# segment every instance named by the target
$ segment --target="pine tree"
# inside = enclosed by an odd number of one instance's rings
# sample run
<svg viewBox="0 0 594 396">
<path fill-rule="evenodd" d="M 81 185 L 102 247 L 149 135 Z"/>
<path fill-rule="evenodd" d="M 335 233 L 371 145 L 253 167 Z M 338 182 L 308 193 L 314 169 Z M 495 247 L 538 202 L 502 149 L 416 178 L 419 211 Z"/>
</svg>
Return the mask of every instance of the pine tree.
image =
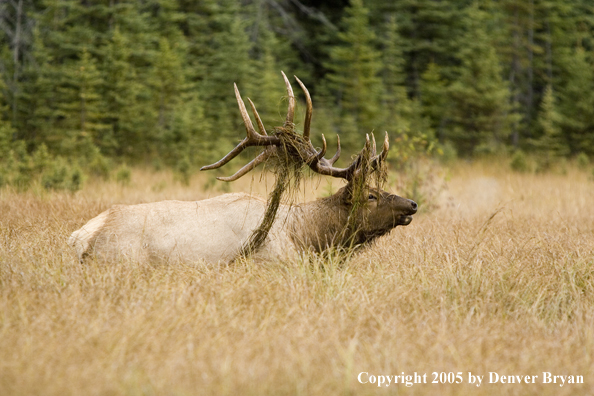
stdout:
<svg viewBox="0 0 594 396">
<path fill-rule="evenodd" d="M 247 34 L 245 22 L 240 12 L 240 3 L 236 0 L 226 0 L 219 2 L 213 2 L 208 6 L 211 13 L 211 22 L 208 42 L 209 50 L 205 55 L 202 61 L 205 66 L 205 76 L 199 87 L 202 93 L 202 101 L 205 106 L 205 116 L 213 126 L 212 135 L 208 136 L 207 140 L 211 145 L 209 150 L 214 157 L 224 155 L 231 147 L 235 145 L 238 138 L 238 131 L 242 130 L 242 123 L 233 89 L 233 82 L 236 83 L 243 97 L 252 97 L 252 88 L 257 86 L 254 77 L 254 62 L 250 56 L 252 45 Z"/>
<path fill-rule="evenodd" d="M 276 39 L 271 32 L 262 33 L 261 42 L 262 49 L 261 54 L 261 58 L 256 62 L 259 71 L 257 79 L 260 83 L 257 90 L 255 90 L 253 100 L 263 121 L 266 128 L 270 130 L 276 126 L 282 125 L 286 112 L 286 101 L 282 99 L 287 97 L 287 95 L 280 71 L 281 70 L 273 52 L 277 45 Z M 290 73 L 287 77 L 291 78 Z M 297 123 L 298 118 L 294 119 Z M 298 89 L 295 94 L 299 93 Z"/>
<path fill-rule="evenodd" d="M 71 64 L 63 76 L 66 80 L 57 89 L 59 101 L 57 105 L 58 119 L 55 125 L 57 130 L 61 136 L 60 149 L 64 155 L 69 156 L 76 154 L 83 155 L 92 153 L 94 146 L 110 148 L 114 146 L 113 138 L 109 132 L 109 127 L 104 121 L 104 103 L 100 95 L 100 87 L 103 83 L 103 79 L 97 67 L 96 61 L 85 48 L 80 56 L 79 60 Z"/>
<path fill-rule="evenodd" d="M 561 125 L 573 153 L 582 151 L 588 154 L 594 154 L 594 73 L 593 66 L 587 58 L 586 51 L 580 47 L 573 51 L 564 49 L 558 57 L 558 60 L 564 67 L 558 92 L 559 104 L 558 108 L 561 115 Z"/>
<path fill-rule="evenodd" d="M 376 37 L 369 25 L 369 11 L 364 6 L 361 0 L 352 0 L 350 6 L 346 8 L 342 23 L 345 30 L 337 34 L 342 44 L 330 49 L 330 61 L 327 67 L 332 71 L 328 75 L 330 86 L 336 96 L 342 115 L 350 115 L 345 120 L 350 129 L 350 124 L 354 122 L 354 129 L 363 132 L 370 132 L 377 126 L 380 113 L 381 87 L 381 80 L 379 76 L 381 69 L 381 57 L 379 51 L 375 48 L 376 42 Z M 341 141 L 348 145 L 352 144 L 356 147 L 360 145 L 360 137 L 345 135 Z"/>
<path fill-rule="evenodd" d="M 152 112 L 150 115 L 152 118 L 148 136 L 155 149 L 160 152 L 163 144 L 171 134 L 178 112 L 185 106 L 184 102 L 188 88 L 184 74 L 183 61 L 183 52 L 179 51 L 175 44 L 171 45 L 166 38 L 161 38 L 159 44 L 159 48 L 155 58 L 151 74 L 148 77 L 148 83 L 151 90 L 151 106 Z"/>
<path fill-rule="evenodd" d="M 10 111 L 10 121 L 13 126 L 17 128 L 19 122 L 20 100 L 20 96 L 23 94 L 22 89 L 23 73 L 27 60 L 30 56 L 30 51 L 33 38 L 33 30 L 35 22 L 32 16 L 35 6 L 34 1 L 29 0 L 0 1 L 0 77 L 4 82 L 4 86 L 3 93 L 9 105 Z"/>
<path fill-rule="evenodd" d="M 569 154 L 569 148 L 565 139 L 562 133 L 561 124 L 562 119 L 556 108 L 554 92 L 551 85 L 546 87 L 542 102 L 538 120 L 542 130 L 542 135 L 533 141 L 533 145 L 539 153 L 543 155 L 546 166 L 559 157 L 563 157 Z"/>
<path fill-rule="evenodd" d="M 258 82 L 258 88 L 252 97 L 257 105 L 266 126 L 271 127 L 281 125 L 284 121 L 287 103 L 286 92 L 280 72 L 282 69 L 290 80 L 294 83 L 293 75 L 297 76 L 303 81 L 311 81 L 309 73 L 304 69 L 303 65 L 291 43 L 297 32 L 288 26 L 298 21 L 290 21 L 286 19 L 295 17 L 284 14 L 286 5 L 279 1 L 253 0 L 250 7 L 243 7 L 246 22 L 246 26 L 252 45 L 250 53 L 255 62 L 256 71 L 253 79 Z M 301 90 L 296 86 L 295 95 L 301 96 Z M 303 119 L 296 114 L 295 123 Z M 296 111 L 299 112 L 302 108 L 298 105 Z"/>
<path fill-rule="evenodd" d="M 405 77 L 403 68 L 404 66 L 404 61 L 402 53 L 402 41 L 398 32 L 398 28 L 395 17 L 391 16 L 386 24 L 384 37 L 382 38 L 383 44 L 382 59 L 382 72 L 381 70 L 383 92 L 382 93 L 383 128 L 392 131 L 399 131 L 408 127 L 408 120 L 404 119 L 410 105 L 404 83 Z"/>
<path fill-rule="evenodd" d="M 408 97 L 407 90 L 404 84 L 405 76 L 403 67 L 404 63 L 402 52 L 403 41 L 399 34 L 395 18 L 391 17 L 387 22 L 384 30 L 382 58 L 383 63 L 382 74 L 383 98 L 382 103 L 383 119 L 382 130 L 386 130 L 391 133 L 394 150 L 398 152 L 398 167 L 402 168 L 407 160 L 412 156 L 424 151 L 433 139 L 434 132 L 428 120 L 422 113 L 422 108 L 418 99 Z"/>
<path fill-rule="evenodd" d="M 0 163 L 0 167 L 6 166 L 3 163 L 7 157 L 11 147 L 13 139 L 14 130 L 11 124 L 8 120 L 9 109 L 9 105 L 2 100 L 5 96 L 0 96 Z M 1 79 L 0 81 L 0 92 L 4 91 L 6 87 L 4 83 Z M 0 186 L 2 185 L 2 181 L 0 179 Z M 1 174 L 0 178 L 2 178 Z"/>
<path fill-rule="evenodd" d="M 441 68 L 434 63 L 430 63 L 425 71 L 421 76 L 420 88 L 422 108 L 423 115 L 427 117 L 433 130 L 437 132 L 438 137 L 443 143 L 444 137 L 444 129 L 448 120 L 449 110 L 450 104 L 447 97 L 447 89 L 446 82 L 441 75 Z"/>
<path fill-rule="evenodd" d="M 492 151 L 497 149 L 497 145 L 503 144 L 510 133 L 510 123 L 515 119 L 510 115 L 509 96 L 510 92 L 506 84 L 503 80 L 501 68 L 497 54 L 484 27 L 485 14 L 476 7 L 470 7 L 466 19 L 468 29 L 464 37 L 465 46 L 459 55 L 461 63 L 458 79 L 449 86 L 449 97 L 452 107 L 450 115 L 452 121 L 446 136 L 455 142 L 460 153 L 471 154 L 478 150 Z"/>
<path fill-rule="evenodd" d="M 122 33 L 117 25 L 110 40 L 103 49 L 104 56 L 102 66 L 104 83 L 102 87 L 102 96 L 105 101 L 105 118 L 110 128 L 109 132 L 113 143 L 111 147 L 103 147 L 106 154 L 119 156 L 124 155 L 137 158 L 147 150 L 143 133 L 149 118 L 146 103 L 140 100 L 141 93 L 146 92 L 138 78 L 131 61 L 131 43 L 128 37 Z"/>
<path fill-rule="evenodd" d="M 50 128 L 54 121 L 55 83 L 55 72 L 52 55 L 43 42 L 39 28 L 36 28 L 33 33 L 33 47 L 30 53 L 31 59 L 23 68 L 23 80 L 21 84 L 21 93 L 19 97 L 20 102 L 18 116 L 18 138 L 27 141 L 30 146 L 34 148 L 41 144 L 46 144 L 54 150 L 59 139 L 51 136 Z"/>
<path fill-rule="evenodd" d="M 197 92 L 192 91 L 185 95 L 183 103 L 179 103 L 174 114 L 171 126 L 162 132 L 160 153 L 161 157 L 165 159 L 167 164 L 171 165 L 176 170 L 178 175 L 185 184 L 189 184 L 190 175 L 195 168 L 202 166 L 211 159 L 207 150 L 211 142 L 206 139 L 211 132 L 211 127 L 204 115 L 204 106 Z"/>
<path fill-rule="evenodd" d="M 442 67 L 442 74 L 446 80 L 453 79 L 456 74 L 454 70 L 458 63 L 456 56 L 464 44 L 460 40 L 464 32 L 463 19 L 464 11 L 470 1 L 432 0 L 402 0 L 391 2 L 380 0 L 368 0 L 374 7 L 374 15 L 373 20 L 382 20 L 387 15 L 396 15 L 400 33 L 403 39 L 402 43 L 403 53 L 406 59 L 405 68 L 407 89 L 413 98 L 418 98 L 420 94 L 420 81 L 422 73 L 432 61 Z"/>
</svg>

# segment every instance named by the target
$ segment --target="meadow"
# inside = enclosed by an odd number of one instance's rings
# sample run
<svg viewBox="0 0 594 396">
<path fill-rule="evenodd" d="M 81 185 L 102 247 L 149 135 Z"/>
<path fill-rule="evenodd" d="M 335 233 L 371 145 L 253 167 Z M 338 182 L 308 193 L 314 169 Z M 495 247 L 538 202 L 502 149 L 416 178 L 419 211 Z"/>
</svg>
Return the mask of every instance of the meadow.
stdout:
<svg viewBox="0 0 594 396">
<path fill-rule="evenodd" d="M 115 203 L 135 203 L 169 199 L 196 200 L 223 193 L 214 187 L 205 190 L 205 175 L 196 175 L 188 187 L 176 182 L 171 174 L 134 170 L 128 186 L 114 181 L 89 181 L 78 193 L 0 190 L 0 395 L 431 395 L 594 395 L 594 183 L 592 173 L 569 163 L 565 172 L 512 173 L 507 162 L 458 162 L 446 168 L 447 183 L 431 210 L 420 210 L 408 227 L 400 227 L 345 262 L 314 257 L 288 262 L 255 262 L 249 259 L 230 265 L 179 264 L 174 266 L 119 262 L 104 265 L 90 259 L 81 265 L 66 242 L 70 234 L 91 218 Z M 378 386 L 378 377 L 415 374 L 426 375 L 426 384 Z M 308 183 L 301 199 L 316 198 L 335 188 L 318 179 Z M 271 184 L 242 180 L 230 185 L 232 191 L 251 191 L 264 195 Z M 489 372 L 510 376 L 538 376 L 534 383 L 489 383 Z M 583 379 L 583 384 L 543 383 L 543 372 Z M 449 383 L 447 374 L 461 372 L 462 383 Z M 481 385 L 469 384 L 469 374 L 484 376 Z M 386 189 L 399 194 L 394 181 Z"/>
</svg>

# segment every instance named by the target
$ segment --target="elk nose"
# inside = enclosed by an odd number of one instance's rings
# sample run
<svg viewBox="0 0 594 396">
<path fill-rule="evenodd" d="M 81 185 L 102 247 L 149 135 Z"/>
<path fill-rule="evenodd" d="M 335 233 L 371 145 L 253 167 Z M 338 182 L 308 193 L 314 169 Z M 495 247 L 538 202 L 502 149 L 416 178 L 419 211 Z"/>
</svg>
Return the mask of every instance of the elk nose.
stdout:
<svg viewBox="0 0 594 396">
<path fill-rule="evenodd" d="M 410 205 L 412 212 L 412 214 L 416 213 L 418 208 L 418 207 L 417 203 L 411 200 L 410 201 Z"/>
</svg>

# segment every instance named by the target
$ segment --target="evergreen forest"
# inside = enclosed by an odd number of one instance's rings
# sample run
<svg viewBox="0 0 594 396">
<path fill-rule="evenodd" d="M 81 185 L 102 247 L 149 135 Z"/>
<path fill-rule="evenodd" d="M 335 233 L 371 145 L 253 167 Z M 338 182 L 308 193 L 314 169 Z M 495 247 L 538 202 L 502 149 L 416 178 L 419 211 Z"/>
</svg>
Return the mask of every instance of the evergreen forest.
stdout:
<svg viewBox="0 0 594 396">
<path fill-rule="evenodd" d="M 332 149 L 338 133 L 346 160 L 363 146 L 366 133 L 374 132 L 381 139 L 388 130 L 394 152 L 389 156 L 395 167 L 415 153 L 468 157 L 525 151 L 547 163 L 563 157 L 594 157 L 594 3 L 590 0 L 196 0 L 0 0 L 0 184 L 25 188 L 38 179 L 48 188 L 76 190 L 87 176 L 106 177 L 121 164 L 172 168 L 185 180 L 201 166 L 223 157 L 245 134 L 232 86 L 235 81 L 244 98 L 252 98 L 268 130 L 282 124 L 288 104 L 280 71 L 299 77 L 311 91 L 314 104 L 312 138 L 318 147 L 324 133 Z M 297 122 L 302 122 L 304 105 L 299 104 Z M 294 90 L 303 102 L 302 91 Z"/>
</svg>

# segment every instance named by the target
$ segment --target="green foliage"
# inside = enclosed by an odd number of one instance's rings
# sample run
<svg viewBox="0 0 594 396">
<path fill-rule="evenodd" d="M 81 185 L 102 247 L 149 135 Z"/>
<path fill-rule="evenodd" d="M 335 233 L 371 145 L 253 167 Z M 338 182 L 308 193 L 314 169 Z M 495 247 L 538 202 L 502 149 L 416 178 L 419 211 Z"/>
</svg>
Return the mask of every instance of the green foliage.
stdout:
<svg viewBox="0 0 594 396">
<path fill-rule="evenodd" d="M 59 156 L 55 157 L 49 153 L 47 147 L 43 144 L 31 154 L 26 153 L 24 142 L 21 141 L 13 145 L 13 149 L 9 151 L 7 156 L 3 157 L 2 166 L 0 169 L 0 187 L 7 185 L 14 187 L 18 190 L 23 191 L 38 183 L 46 190 L 68 190 L 73 192 L 78 190 L 82 187 L 85 177 L 83 172 L 77 164 L 73 164 L 64 158 Z"/>
<path fill-rule="evenodd" d="M 352 128 L 356 131 L 371 131 L 378 125 L 377 118 L 379 116 L 381 92 L 381 80 L 378 75 L 381 69 L 381 54 L 375 47 L 377 38 L 370 26 L 368 9 L 363 6 L 362 0 L 352 0 L 350 6 L 346 8 L 342 23 L 344 30 L 337 34 L 340 44 L 331 48 L 328 66 L 331 71 L 327 76 L 341 112 L 341 116 L 347 120 L 341 127 Z M 354 146 L 359 137 L 347 132 L 342 140 L 348 145 Z"/>
<path fill-rule="evenodd" d="M 582 152 L 578 154 L 576 158 L 576 162 L 577 166 L 581 169 L 583 169 L 589 166 L 590 162 L 588 155 Z"/>
<path fill-rule="evenodd" d="M 129 167 L 125 164 L 123 164 L 116 170 L 115 177 L 116 181 L 120 184 L 126 186 L 130 184 L 131 180 L 131 171 Z"/>
<path fill-rule="evenodd" d="M 103 152 L 113 156 L 117 156 L 141 157 L 142 138 L 138 131 L 148 122 L 150 113 L 142 96 L 146 91 L 139 80 L 132 61 L 133 52 L 131 38 L 121 32 L 117 25 L 104 49 L 103 69 L 104 81 L 102 88 L 102 94 L 105 100 L 105 121 L 109 126 L 105 133 L 111 138 L 111 144 L 102 144 Z"/>
<path fill-rule="evenodd" d="M 200 2 L 172 0 L 85 2 L 70 0 L 45 0 L 41 2 L 24 1 L 20 23 L 15 25 L 16 7 L 4 6 L 0 36 L 0 163 L 3 183 L 28 188 L 58 156 L 92 176 L 109 177 L 114 163 L 159 163 L 174 169 L 187 180 L 198 166 L 221 158 L 244 133 L 231 83 L 236 82 L 244 97 L 252 97 L 268 129 L 282 123 L 286 109 L 286 95 L 279 71 L 297 75 L 306 83 L 314 99 L 313 140 L 319 146 L 321 133 L 339 133 L 346 153 L 360 150 L 364 133 L 388 131 L 393 138 L 404 134 L 411 139 L 434 141 L 464 156 L 505 152 L 511 148 L 529 150 L 542 170 L 572 154 L 594 155 L 594 8 L 582 0 L 466 2 L 422 0 L 389 2 L 374 0 L 320 3 L 319 7 L 300 7 L 288 2 L 252 0 L 207 0 Z"/>
<path fill-rule="evenodd" d="M 442 155 L 440 156 L 440 160 L 444 163 L 446 164 L 454 162 L 457 159 L 458 155 L 455 147 L 449 142 L 444 143 L 446 144 L 441 145 L 441 149 Z"/>
<path fill-rule="evenodd" d="M 91 155 L 88 161 L 89 157 L 87 157 L 88 162 L 86 163 L 86 167 L 91 175 L 92 176 L 101 178 L 104 180 L 108 180 L 113 166 L 112 164 L 112 160 L 102 155 L 101 154 L 98 149 L 95 149 Z"/>
<path fill-rule="evenodd" d="M 13 143 L 12 147 L 4 159 L 3 173 L 2 180 L 3 184 L 8 184 L 20 190 L 24 190 L 28 189 L 33 179 L 33 169 L 34 169 L 31 156 L 27 153 L 25 145 L 23 141 L 18 141 Z"/>
<path fill-rule="evenodd" d="M 522 173 L 530 171 L 529 161 L 526 154 L 522 150 L 517 150 L 513 155 L 510 164 L 511 169 L 517 172 L 522 172 Z"/>
<path fill-rule="evenodd" d="M 152 92 L 151 102 L 156 116 L 156 124 L 157 128 L 162 130 L 168 128 L 172 121 L 176 106 L 180 102 L 181 96 L 185 89 L 185 81 L 184 70 L 182 66 L 182 54 L 175 43 L 173 47 L 166 38 L 160 38 L 159 45 L 155 57 L 154 67 L 149 77 L 148 82 Z"/>
<path fill-rule="evenodd" d="M 404 71 L 405 61 L 403 53 L 403 41 L 399 34 L 398 25 L 394 16 L 391 16 L 386 24 L 386 30 L 384 35 L 381 40 L 383 49 L 382 54 L 382 69 L 381 73 L 383 82 L 384 92 L 383 102 L 388 104 L 389 107 L 400 99 L 402 95 L 406 96 L 406 89 L 404 85 L 406 76 Z"/>
<path fill-rule="evenodd" d="M 279 63 L 275 57 L 274 51 L 279 45 L 278 41 L 271 32 L 264 31 L 260 35 L 260 42 L 263 47 L 260 54 L 260 59 L 256 62 L 259 72 L 257 79 L 260 83 L 257 90 L 253 94 L 254 103 L 258 105 L 258 112 L 261 117 L 265 127 L 269 130 L 276 126 L 281 125 L 286 114 L 286 100 L 282 100 L 286 97 L 286 90 L 280 72 Z M 305 76 L 299 76 L 303 80 Z M 295 73 L 291 73 L 287 76 L 290 76 Z"/>
<path fill-rule="evenodd" d="M 12 137 L 14 133 L 14 130 L 8 122 L 2 121 L 0 118 L 0 158 L 6 158 L 11 149 L 12 145 Z"/>
<path fill-rule="evenodd" d="M 421 77 L 420 86 L 422 109 L 423 114 L 429 121 L 431 128 L 443 139 L 445 123 L 446 123 L 450 109 L 447 94 L 448 92 L 446 82 L 442 77 L 442 72 L 440 66 L 431 62 Z"/>
<path fill-rule="evenodd" d="M 463 39 L 463 25 L 465 9 L 470 2 L 443 0 L 439 1 L 423 0 L 387 2 L 376 0 L 372 0 L 367 4 L 378 4 L 374 8 L 375 20 L 380 20 L 385 17 L 386 13 L 393 13 L 397 17 L 400 35 L 404 39 L 402 45 L 406 57 L 407 87 L 412 96 L 423 99 L 421 91 L 421 76 L 431 63 L 443 66 L 444 74 L 452 78 L 459 63 L 455 55 L 467 44 Z"/>
<path fill-rule="evenodd" d="M 235 82 L 243 93 L 249 92 L 255 83 L 253 77 L 254 63 L 250 56 L 252 47 L 246 27 L 246 21 L 242 16 L 239 2 L 228 0 L 220 3 L 216 2 L 207 2 L 206 9 L 210 13 L 208 33 L 203 56 L 198 60 L 203 66 L 206 77 L 200 85 L 204 93 L 204 113 L 211 122 L 215 129 L 204 135 L 209 144 L 208 150 L 216 152 L 219 145 L 226 143 L 230 140 L 235 141 L 241 124 L 233 91 L 233 82 Z"/>
<path fill-rule="evenodd" d="M 386 33 L 383 39 L 382 75 L 383 85 L 383 92 L 381 106 L 383 112 L 381 125 L 382 129 L 387 130 L 394 134 L 413 136 L 421 141 L 433 138 L 434 131 L 429 120 L 424 114 L 420 100 L 409 98 L 404 83 L 405 77 L 403 51 L 403 41 L 398 32 L 398 26 L 393 16 L 386 22 Z"/>
<path fill-rule="evenodd" d="M 78 166 L 74 166 L 70 164 L 62 157 L 57 157 L 47 165 L 41 175 L 41 183 L 43 187 L 48 190 L 67 190 L 73 192 L 80 190 L 82 187 L 84 177 L 82 171 Z"/>
<path fill-rule="evenodd" d="M 510 112 L 510 91 L 503 79 L 500 63 L 495 48 L 489 41 L 489 36 L 484 26 L 488 15 L 474 6 L 469 8 L 466 18 L 467 30 L 464 40 L 468 44 L 458 53 L 462 64 L 459 77 L 451 85 L 448 90 L 452 108 L 450 113 L 451 125 L 447 133 L 447 137 L 456 143 L 459 152 L 468 155 L 474 153 L 477 148 L 501 145 L 511 132 L 510 125 L 515 119 Z"/>
<path fill-rule="evenodd" d="M 191 170 L 191 164 L 189 158 L 186 156 L 182 156 L 175 165 L 176 174 L 182 183 L 187 186 L 190 184 Z"/>
<path fill-rule="evenodd" d="M 409 162 L 424 157 L 430 156 L 435 153 L 442 153 L 435 140 L 430 136 L 423 134 L 412 134 L 405 132 L 401 132 L 394 138 L 390 149 L 392 154 L 391 157 L 396 169 L 403 170 Z"/>
<path fill-rule="evenodd" d="M 561 117 L 556 108 L 554 93 L 550 84 L 546 89 L 544 94 L 539 117 L 539 122 L 542 128 L 542 134 L 539 138 L 532 141 L 533 146 L 535 147 L 540 156 L 539 163 L 539 170 L 543 171 L 549 169 L 553 163 L 569 154 L 569 148 L 562 134 L 562 130 L 560 126 L 562 121 Z"/>
<path fill-rule="evenodd" d="M 566 74 L 566 82 L 559 87 L 559 102 L 560 124 L 564 135 L 559 138 L 564 138 L 569 144 L 571 151 L 576 152 L 581 151 L 591 155 L 594 154 L 594 68 L 584 49 L 578 48 L 574 51 L 563 50 L 560 57 Z"/>
</svg>

